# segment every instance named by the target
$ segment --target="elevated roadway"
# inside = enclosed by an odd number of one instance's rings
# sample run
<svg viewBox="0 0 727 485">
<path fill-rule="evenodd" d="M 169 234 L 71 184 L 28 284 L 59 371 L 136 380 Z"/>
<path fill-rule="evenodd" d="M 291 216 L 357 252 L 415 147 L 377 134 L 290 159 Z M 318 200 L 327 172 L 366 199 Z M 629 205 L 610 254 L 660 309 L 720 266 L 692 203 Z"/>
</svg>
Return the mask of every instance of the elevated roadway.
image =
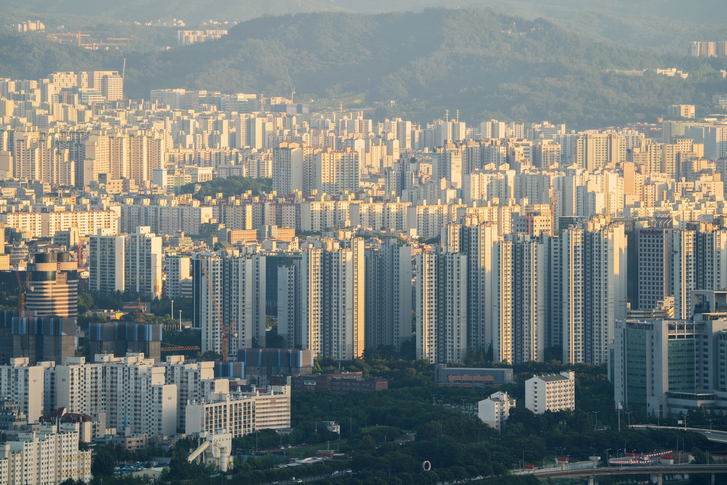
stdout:
<svg viewBox="0 0 727 485">
<path fill-rule="evenodd" d="M 632 425 L 631 428 L 636 429 L 649 429 L 678 430 L 703 434 L 709 441 L 723 444 L 727 444 L 727 431 L 711 430 L 702 428 L 676 427 L 665 426 L 645 425 Z"/>
</svg>

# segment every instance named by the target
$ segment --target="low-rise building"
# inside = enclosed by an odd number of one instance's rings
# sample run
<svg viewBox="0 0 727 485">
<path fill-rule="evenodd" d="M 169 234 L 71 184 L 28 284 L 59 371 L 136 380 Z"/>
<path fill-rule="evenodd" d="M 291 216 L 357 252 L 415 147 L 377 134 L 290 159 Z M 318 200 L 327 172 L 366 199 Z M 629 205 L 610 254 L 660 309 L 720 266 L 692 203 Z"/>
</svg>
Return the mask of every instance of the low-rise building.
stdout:
<svg viewBox="0 0 727 485">
<path fill-rule="evenodd" d="M 526 400 L 525 407 L 536 414 L 542 414 L 548 411 L 555 412 L 565 410 L 575 410 L 575 373 L 572 371 L 564 371 L 558 374 L 540 375 L 535 375 L 526 381 Z"/>
<path fill-rule="evenodd" d="M 277 383 L 290 382 L 293 391 L 316 391 L 327 390 L 334 394 L 339 394 L 351 391 L 377 391 L 388 389 L 388 381 L 382 378 L 372 378 L 365 381 L 361 372 L 342 373 L 336 369 L 332 371 L 327 371 L 321 374 L 310 375 L 278 376 L 272 379 L 272 383 Z"/>
<path fill-rule="evenodd" d="M 516 407 L 516 400 L 512 398 L 505 392 L 492 393 L 489 398 L 478 402 L 478 417 L 486 424 L 500 432 L 502 432 L 505 423 L 509 416 L 510 409 Z"/>
<path fill-rule="evenodd" d="M 185 433 L 188 435 L 201 432 L 212 433 L 220 429 L 225 429 L 235 438 L 249 434 L 261 429 L 285 429 L 290 428 L 290 388 L 286 386 L 271 386 L 266 394 L 258 391 L 250 393 L 232 393 L 226 391 L 210 393 L 206 399 L 201 402 L 190 402 L 186 408 L 186 414 Z"/>
<path fill-rule="evenodd" d="M 290 375 L 307 375 L 312 373 L 313 358 L 311 350 L 287 349 L 265 349 L 254 348 L 250 349 L 238 349 L 237 360 L 244 365 L 242 378 L 255 378 L 260 386 L 267 385 L 271 376 Z"/>
<path fill-rule="evenodd" d="M 477 368 L 455 367 L 449 367 L 445 364 L 437 364 L 435 367 L 434 383 L 438 385 L 460 387 L 474 387 L 495 386 L 513 382 L 513 372 L 512 368 Z"/>
</svg>

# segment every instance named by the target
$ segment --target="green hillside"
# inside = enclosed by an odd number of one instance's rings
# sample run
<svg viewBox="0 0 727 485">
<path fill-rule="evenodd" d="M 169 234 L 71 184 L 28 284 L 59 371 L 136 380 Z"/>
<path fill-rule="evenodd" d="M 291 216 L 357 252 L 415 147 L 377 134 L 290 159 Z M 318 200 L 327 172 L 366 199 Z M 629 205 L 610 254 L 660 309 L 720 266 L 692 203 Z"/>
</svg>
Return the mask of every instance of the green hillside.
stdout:
<svg viewBox="0 0 727 485">
<path fill-rule="evenodd" d="M 367 105 L 375 101 L 397 100 L 400 113 L 423 121 L 442 114 L 444 109 L 459 110 L 465 120 L 478 120 L 490 117 L 535 121 L 545 119 L 583 127 L 600 126 L 652 119 L 665 112 L 665 106 L 674 103 L 696 103 L 700 115 L 709 111 L 711 94 L 727 92 L 727 83 L 711 74 L 692 75 L 686 80 L 650 75 L 637 77 L 605 72 L 610 69 L 635 69 L 674 67 L 693 73 L 706 73 L 725 68 L 725 59 L 702 60 L 680 56 L 657 55 L 587 38 L 540 19 L 529 21 L 479 9 L 429 9 L 422 12 L 372 15 L 332 13 L 318 13 L 258 18 L 235 26 L 224 39 L 163 52 L 127 53 L 127 94 L 132 97 L 147 97 L 151 88 L 181 87 L 275 95 L 289 95 L 286 65 L 298 92 L 297 101 L 336 106 L 340 100 Z M 91 66 L 120 68 L 122 53 L 85 52 L 8 35 L 0 41 L 0 76 L 38 77 L 56 69 L 82 69 Z"/>
<path fill-rule="evenodd" d="M 418 11 L 433 7 L 464 8 L 491 8 L 496 11 L 529 19 L 544 18 L 573 31 L 598 40 L 607 40 L 631 47 L 646 48 L 660 52 L 686 52 L 686 44 L 692 40 L 727 40 L 727 28 L 723 21 L 727 13 L 727 3 L 722 0 L 697 0 L 690 2 L 679 0 L 527 0 L 367 0 L 363 2 L 359 0 L 173 0 L 162 2 L 154 0 L 130 0 L 123 2 L 108 0 L 26 0 L 0 2 L 0 24 L 8 24 L 29 19 L 41 19 L 52 31 L 63 25 L 70 30 L 98 30 L 99 26 L 124 31 L 120 37 L 133 37 L 138 50 L 155 46 L 172 45 L 158 38 L 161 33 L 152 33 L 155 43 L 143 42 L 150 35 L 134 28 L 132 22 L 169 21 L 174 18 L 183 20 L 190 28 L 210 20 L 232 24 L 266 15 L 278 15 L 326 11 L 370 14 L 400 11 Z"/>
</svg>

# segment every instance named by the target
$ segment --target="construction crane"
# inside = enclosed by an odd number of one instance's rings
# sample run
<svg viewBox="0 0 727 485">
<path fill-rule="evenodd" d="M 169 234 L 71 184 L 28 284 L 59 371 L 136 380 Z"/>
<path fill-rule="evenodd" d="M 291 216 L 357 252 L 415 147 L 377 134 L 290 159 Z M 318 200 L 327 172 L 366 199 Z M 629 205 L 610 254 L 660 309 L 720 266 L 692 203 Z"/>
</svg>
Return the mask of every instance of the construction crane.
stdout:
<svg viewBox="0 0 727 485">
<path fill-rule="evenodd" d="M 296 93 L 295 88 L 292 84 L 292 83 L 287 66 L 285 66 L 286 75 L 287 75 L 291 92 L 291 104 L 294 104 L 294 97 Z"/>
<path fill-rule="evenodd" d="M 18 309 L 21 315 L 25 312 L 26 306 L 26 301 L 25 297 L 28 290 L 32 275 L 30 271 L 24 271 L 14 270 L 15 275 L 17 279 L 19 288 L 18 303 Z M 20 274 L 24 272 L 24 277 Z"/>
<path fill-rule="evenodd" d="M 229 337 L 236 338 L 237 334 L 232 331 L 236 323 L 236 319 L 233 319 L 229 326 L 225 326 L 218 304 L 217 300 L 213 292 L 209 276 L 207 270 L 204 258 L 200 258 L 201 269 L 206 281 L 210 299 L 212 302 L 216 317 L 219 323 L 220 329 L 222 336 L 222 360 L 226 362 L 228 358 Z"/>
<path fill-rule="evenodd" d="M 137 310 L 136 317 L 136 323 L 144 323 L 144 312 L 145 308 L 142 304 L 139 297 L 135 305 L 124 305 L 123 309 L 133 310 Z"/>
</svg>

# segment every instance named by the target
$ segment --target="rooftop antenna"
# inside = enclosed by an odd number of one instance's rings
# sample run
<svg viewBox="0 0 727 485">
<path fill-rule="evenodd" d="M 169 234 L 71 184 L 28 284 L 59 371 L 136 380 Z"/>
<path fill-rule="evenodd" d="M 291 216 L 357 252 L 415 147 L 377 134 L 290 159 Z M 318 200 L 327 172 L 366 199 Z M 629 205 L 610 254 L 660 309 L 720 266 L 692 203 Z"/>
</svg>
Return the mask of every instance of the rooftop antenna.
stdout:
<svg viewBox="0 0 727 485">
<path fill-rule="evenodd" d="M 291 92 L 291 104 L 294 104 L 294 100 L 295 92 L 296 94 L 295 88 L 292 84 L 291 77 L 290 79 L 289 72 L 287 66 L 285 66 L 286 74 L 288 78 L 290 88 Z"/>
<path fill-rule="evenodd" d="M 448 124 L 449 120 L 449 112 L 448 108 L 445 112 L 445 120 Z"/>
<path fill-rule="evenodd" d="M 456 119 L 458 123 L 459 121 L 459 110 L 456 110 Z"/>
</svg>

